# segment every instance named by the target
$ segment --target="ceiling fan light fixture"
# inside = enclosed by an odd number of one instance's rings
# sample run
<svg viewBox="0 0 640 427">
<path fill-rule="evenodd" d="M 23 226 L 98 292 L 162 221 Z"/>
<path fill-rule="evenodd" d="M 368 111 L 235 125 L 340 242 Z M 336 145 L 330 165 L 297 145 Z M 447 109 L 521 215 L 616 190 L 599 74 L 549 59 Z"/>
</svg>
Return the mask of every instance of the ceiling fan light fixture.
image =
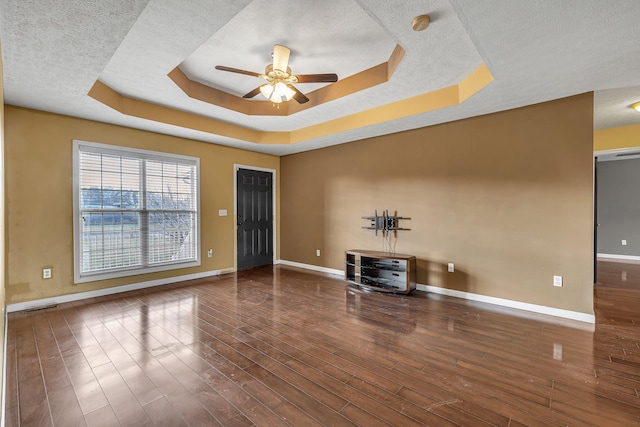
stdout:
<svg viewBox="0 0 640 427">
<path fill-rule="evenodd" d="M 268 99 L 270 99 L 274 91 L 274 87 L 270 84 L 265 84 L 261 86 L 260 87 L 260 91 L 263 96 Z"/>
<path fill-rule="evenodd" d="M 295 92 L 282 82 L 276 82 L 272 83 L 268 83 L 260 86 L 260 93 L 267 99 L 274 103 L 279 103 L 288 101 L 292 99 L 295 93 Z"/>
<path fill-rule="evenodd" d="M 275 84 L 274 93 L 274 94 L 282 99 L 286 99 L 286 101 L 288 101 L 292 99 L 295 92 L 291 89 L 284 83 L 283 82 L 279 82 Z"/>
<path fill-rule="evenodd" d="M 640 112 L 640 101 L 638 102 L 637 102 L 631 105 L 630 107 L 635 110 L 639 112 Z"/>
<path fill-rule="evenodd" d="M 266 66 L 264 74 L 244 70 L 220 65 L 216 65 L 215 69 L 223 71 L 246 75 L 262 78 L 268 82 L 259 86 L 242 96 L 245 99 L 252 99 L 260 93 L 267 99 L 276 104 L 294 99 L 301 104 L 307 103 L 310 99 L 291 84 L 301 83 L 332 83 L 338 81 L 338 75 L 330 73 L 318 74 L 293 75 L 288 64 L 290 53 L 289 49 L 281 45 L 275 45 L 273 52 L 273 63 Z"/>
</svg>

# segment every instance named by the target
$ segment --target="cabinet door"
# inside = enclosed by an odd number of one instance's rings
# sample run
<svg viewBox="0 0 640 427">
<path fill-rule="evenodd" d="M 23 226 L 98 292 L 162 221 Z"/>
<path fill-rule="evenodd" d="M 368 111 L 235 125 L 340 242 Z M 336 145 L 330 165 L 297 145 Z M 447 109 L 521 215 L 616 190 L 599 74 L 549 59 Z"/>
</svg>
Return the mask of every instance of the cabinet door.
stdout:
<svg viewBox="0 0 640 427">
<path fill-rule="evenodd" d="M 381 283 L 387 286 L 400 290 L 405 291 L 407 288 L 407 276 L 406 272 L 397 271 L 391 270 L 378 270 L 378 277 Z"/>
</svg>

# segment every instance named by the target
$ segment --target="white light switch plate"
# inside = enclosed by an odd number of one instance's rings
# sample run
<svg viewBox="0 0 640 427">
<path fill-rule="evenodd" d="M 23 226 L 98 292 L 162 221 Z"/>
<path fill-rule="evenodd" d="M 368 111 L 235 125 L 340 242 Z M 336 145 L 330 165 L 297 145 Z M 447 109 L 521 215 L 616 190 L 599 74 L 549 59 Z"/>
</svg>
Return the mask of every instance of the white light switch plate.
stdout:
<svg viewBox="0 0 640 427">
<path fill-rule="evenodd" d="M 227 216 L 227 211 L 226 209 L 223 209 L 219 210 L 219 216 Z"/>
</svg>

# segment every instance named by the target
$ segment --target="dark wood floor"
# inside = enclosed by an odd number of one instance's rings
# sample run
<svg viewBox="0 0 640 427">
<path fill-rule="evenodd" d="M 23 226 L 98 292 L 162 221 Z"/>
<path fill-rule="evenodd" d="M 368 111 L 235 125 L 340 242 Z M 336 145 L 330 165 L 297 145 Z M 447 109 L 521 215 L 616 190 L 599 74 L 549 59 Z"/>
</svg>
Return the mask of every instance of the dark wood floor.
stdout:
<svg viewBox="0 0 640 427">
<path fill-rule="evenodd" d="M 640 426 L 640 265 L 600 263 L 601 281 L 595 288 L 597 325 L 590 325 L 419 292 L 407 297 L 352 291 L 336 278 L 286 267 L 263 268 L 215 278 L 66 305 L 33 313 L 11 314 L 8 322 L 6 426 L 116 426 L 120 425 L 207 426 L 421 425 L 444 426 Z"/>
</svg>

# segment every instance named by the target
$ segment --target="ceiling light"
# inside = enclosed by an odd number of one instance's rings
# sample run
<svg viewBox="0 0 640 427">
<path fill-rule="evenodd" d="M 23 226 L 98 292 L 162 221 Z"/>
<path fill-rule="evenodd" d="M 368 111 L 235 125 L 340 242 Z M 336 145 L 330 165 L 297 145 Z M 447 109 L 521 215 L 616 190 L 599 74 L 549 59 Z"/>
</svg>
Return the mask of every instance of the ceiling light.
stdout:
<svg viewBox="0 0 640 427">
<path fill-rule="evenodd" d="M 412 29 L 415 31 L 423 31 L 429 26 L 431 19 L 429 15 L 419 15 L 421 16 L 416 16 L 412 21 Z"/>
<path fill-rule="evenodd" d="M 293 75 L 291 69 L 288 65 L 290 54 L 290 49 L 276 44 L 272 53 L 273 59 L 273 63 L 266 66 L 264 74 L 254 72 L 220 65 L 216 65 L 215 69 L 228 72 L 258 77 L 267 81 L 267 83 L 246 93 L 242 98 L 249 99 L 253 98 L 260 93 L 266 98 L 277 104 L 295 99 L 298 103 L 303 104 L 309 101 L 309 98 L 292 85 L 298 83 L 333 83 L 338 81 L 338 76 L 332 73 L 312 74 L 306 74 L 301 76 Z"/>
<path fill-rule="evenodd" d="M 263 96 L 269 100 L 274 103 L 279 103 L 288 101 L 292 99 L 295 92 L 285 84 L 283 82 L 275 81 L 272 83 L 265 84 L 260 87 L 260 91 Z"/>
<path fill-rule="evenodd" d="M 640 101 L 638 102 L 637 102 L 631 105 L 630 107 L 634 109 L 639 112 L 640 112 Z"/>
<path fill-rule="evenodd" d="M 273 94 L 274 88 L 271 84 L 265 84 L 261 86 L 260 87 L 260 91 L 263 96 L 268 99 L 270 99 L 271 95 Z"/>
</svg>

